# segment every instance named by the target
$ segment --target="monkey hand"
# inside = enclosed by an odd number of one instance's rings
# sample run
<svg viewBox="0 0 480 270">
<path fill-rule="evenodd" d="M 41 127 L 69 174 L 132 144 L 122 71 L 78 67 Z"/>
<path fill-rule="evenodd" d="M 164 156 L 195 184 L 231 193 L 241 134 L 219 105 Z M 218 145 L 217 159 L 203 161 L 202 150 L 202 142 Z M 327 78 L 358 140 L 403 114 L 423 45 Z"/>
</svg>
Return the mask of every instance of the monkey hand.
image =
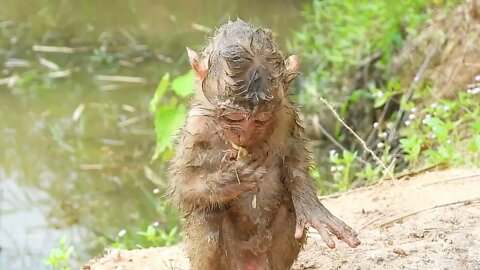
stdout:
<svg viewBox="0 0 480 270">
<path fill-rule="evenodd" d="M 305 229 L 311 226 L 315 228 L 319 233 L 323 241 L 331 248 L 335 248 L 335 244 L 329 232 L 335 235 L 338 239 L 343 241 L 353 248 L 357 247 L 361 243 L 357 236 L 358 235 L 354 230 L 332 214 L 319 202 L 319 205 L 313 209 L 305 208 L 307 209 L 298 209 L 297 214 L 297 223 L 295 233 L 295 238 L 302 238 Z"/>
<path fill-rule="evenodd" d="M 223 201 L 229 201 L 234 199 L 246 192 L 256 191 L 258 189 L 257 185 L 257 181 L 266 174 L 266 169 L 261 167 L 259 162 L 255 160 L 243 159 L 232 162 L 228 162 L 224 164 L 219 177 L 215 184 L 217 192 L 216 193 L 220 196 Z"/>
</svg>

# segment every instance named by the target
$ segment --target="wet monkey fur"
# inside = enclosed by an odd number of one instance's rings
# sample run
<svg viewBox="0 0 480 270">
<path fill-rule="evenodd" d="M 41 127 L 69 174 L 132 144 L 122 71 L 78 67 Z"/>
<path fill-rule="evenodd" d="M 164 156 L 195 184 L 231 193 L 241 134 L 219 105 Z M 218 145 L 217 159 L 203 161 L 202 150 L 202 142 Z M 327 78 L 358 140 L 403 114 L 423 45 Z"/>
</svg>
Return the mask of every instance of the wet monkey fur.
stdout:
<svg viewBox="0 0 480 270">
<path fill-rule="evenodd" d="M 305 241 L 307 227 L 314 227 L 328 246 L 334 249 L 335 245 L 330 233 L 354 248 L 360 244 L 356 232 L 329 212 L 317 198 L 315 184 L 308 171 L 312 163 L 303 128 L 299 120 L 297 109 L 289 98 L 289 85 L 299 72 L 299 57 L 292 55 L 285 59 L 279 50 L 269 30 L 255 27 L 237 18 L 221 26 L 200 55 L 187 48 L 190 63 L 195 75 L 195 95 L 189 105 L 189 112 L 184 126 L 177 137 L 175 153 L 170 169 L 170 195 L 173 203 L 181 209 L 185 217 L 184 229 L 186 250 L 193 270 L 268 270 L 279 270 L 290 269 Z"/>
</svg>

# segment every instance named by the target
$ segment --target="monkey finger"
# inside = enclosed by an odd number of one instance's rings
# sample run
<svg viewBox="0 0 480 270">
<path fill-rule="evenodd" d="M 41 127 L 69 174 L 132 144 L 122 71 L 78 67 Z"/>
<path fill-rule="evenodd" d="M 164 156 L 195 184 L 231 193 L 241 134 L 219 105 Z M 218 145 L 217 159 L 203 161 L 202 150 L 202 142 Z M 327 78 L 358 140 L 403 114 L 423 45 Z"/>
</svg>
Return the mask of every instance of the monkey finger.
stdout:
<svg viewBox="0 0 480 270">
<path fill-rule="evenodd" d="M 339 225 L 335 224 L 327 223 L 327 225 L 330 230 L 339 240 L 343 241 L 349 245 L 350 247 L 354 248 L 360 245 L 361 243 L 359 239 L 357 237 L 358 234 L 351 228 L 348 225 L 344 224 Z"/>
<path fill-rule="evenodd" d="M 338 235 L 337 237 L 341 240 L 348 244 L 350 247 L 354 248 L 360 245 L 361 243 L 361 241 L 357 238 L 357 234 L 354 230 L 347 226 L 343 228 L 342 227 L 340 238 Z"/>
<path fill-rule="evenodd" d="M 306 223 L 304 222 L 298 222 L 295 230 L 295 238 L 298 239 L 302 238 L 302 237 L 304 233 L 305 228 L 307 228 Z"/>
<path fill-rule="evenodd" d="M 319 233 L 322 239 L 327 245 L 328 247 L 332 249 L 336 246 L 326 226 L 322 224 L 316 223 L 314 223 L 313 226 Z"/>
</svg>

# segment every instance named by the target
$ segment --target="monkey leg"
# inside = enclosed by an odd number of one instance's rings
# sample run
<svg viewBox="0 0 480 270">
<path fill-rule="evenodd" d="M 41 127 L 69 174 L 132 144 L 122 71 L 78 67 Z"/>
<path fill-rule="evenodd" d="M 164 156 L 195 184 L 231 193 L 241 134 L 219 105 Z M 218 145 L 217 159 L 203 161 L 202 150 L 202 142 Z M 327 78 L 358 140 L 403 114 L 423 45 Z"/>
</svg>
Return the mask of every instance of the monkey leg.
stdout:
<svg viewBox="0 0 480 270">
<path fill-rule="evenodd" d="M 221 233 L 223 218 L 223 214 L 220 209 L 214 211 L 199 213 L 191 213 L 187 218 L 184 226 L 186 235 L 185 244 L 186 253 L 190 260 L 192 270 L 220 270 L 227 269 L 224 264 L 224 260 L 222 259 L 224 250 L 222 247 L 222 233 Z"/>
<path fill-rule="evenodd" d="M 296 260 L 301 248 L 305 242 L 306 238 L 306 233 L 299 239 L 295 238 L 294 234 L 296 225 L 296 219 L 294 207 L 290 200 L 286 200 L 280 205 L 271 227 L 272 235 L 273 235 L 271 247 L 268 252 L 268 258 L 270 267 L 269 270 L 286 270 L 290 269 L 294 262 Z"/>
</svg>

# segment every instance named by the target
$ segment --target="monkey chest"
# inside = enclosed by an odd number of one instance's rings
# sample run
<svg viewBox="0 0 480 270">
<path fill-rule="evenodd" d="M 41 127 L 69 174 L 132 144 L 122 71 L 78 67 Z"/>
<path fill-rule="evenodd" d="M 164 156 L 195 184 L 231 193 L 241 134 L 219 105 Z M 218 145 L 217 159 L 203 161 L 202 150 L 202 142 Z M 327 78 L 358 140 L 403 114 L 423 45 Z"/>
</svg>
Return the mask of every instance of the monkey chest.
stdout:
<svg viewBox="0 0 480 270">
<path fill-rule="evenodd" d="M 252 192 L 245 193 L 232 203 L 230 210 L 239 218 L 238 222 L 241 224 L 260 225 L 264 223 L 268 224 L 274 217 L 279 207 L 284 200 L 287 192 L 283 184 L 281 170 L 280 166 L 267 166 L 267 172 L 262 179 L 257 179 L 257 190 Z"/>
</svg>

